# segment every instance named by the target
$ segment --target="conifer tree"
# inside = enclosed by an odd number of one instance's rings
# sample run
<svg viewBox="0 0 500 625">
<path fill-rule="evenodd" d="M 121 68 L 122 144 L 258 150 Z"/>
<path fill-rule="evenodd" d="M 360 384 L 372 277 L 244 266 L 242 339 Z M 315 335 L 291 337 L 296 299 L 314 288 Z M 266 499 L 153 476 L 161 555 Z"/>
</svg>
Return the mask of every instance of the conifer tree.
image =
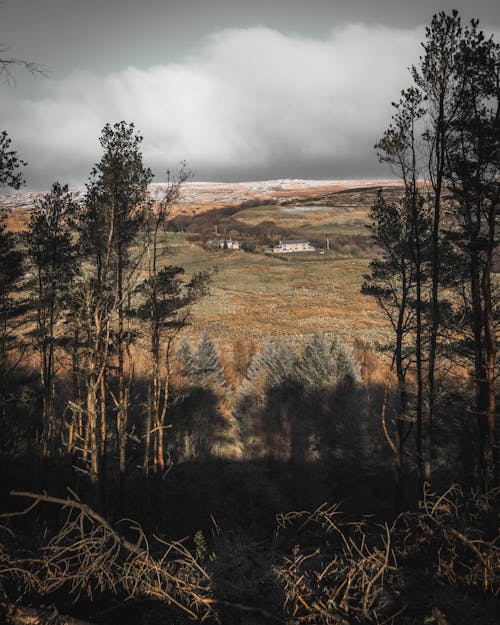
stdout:
<svg viewBox="0 0 500 625">
<path fill-rule="evenodd" d="M 50 190 L 36 205 L 31 215 L 24 238 L 33 276 L 28 285 L 28 289 L 35 315 L 35 329 L 32 334 L 38 354 L 40 382 L 42 390 L 42 456 L 47 457 L 58 447 L 56 437 L 57 429 L 56 416 L 54 411 L 56 363 L 56 348 L 60 338 L 58 331 L 58 326 L 66 307 L 69 286 L 76 271 L 76 252 L 73 240 L 73 220 L 76 210 L 76 206 L 67 187 L 55 182 Z"/>
<path fill-rule="evenodd" d="M 19 341 L 19 330 L 23 322 L 22 315 L 25 311 L 26 303 L 23 298 L 18 297 L 24 270 L 24 257 L 16 241 L 15 234 L 6 230 L 7 214 L 5 210 L 1 208 L 0 213 L 0 452 L 5 453 L 8 444 L 7 409 L 8 403 L 13 399 L 12 386 L 10 382 L 11 376 L 19 363 L 25 348 Z"/>
<path fill-rule="evenodd" d="M 190 175 L 183 163 L 177 180 L 170 179 L 169 171 L 167 188 L 160 202 L 156 204 L 150 204 L 144 224 L 147 268 L 148 277 L 136 288 L 141 300 L 136 313 L 146 324 L 147 346 L 150 358 L 144 439 L 144 459 L 143 468 L 144 474 L 148 475 L 151 458 L 151 446 L 153 450 L 152 466 L 155 473 L 162 476 L 166 465 L 167 447 L 165 437 L 167 414 L 170 400 L 171 380 L 171 362 L 179 332 L 190 323 L 192 305 L 206 293 L 210 274 L 204 271 L 194 274 L 189 281 L 184 278 L 184 267 L 172 265 L 161 266 L 161 262 L 168 257 L 168 247 L 164 234 L 171 209 L 179 198 L 182 186 Z"/>
<path fill-rule="evenodd" d="M 150 266 L 150 277 L 140 284 L 137 290 L 142 300 L 137 311 L 138 317 L 148 325 L 148 347 L 151 364 L 151 369 L 148 381 L 148 397 L 145 430 L 145 473 L 149 464 L 150 446 L 150 432 L 154 432 L 154 444 L 155 454 L 153 460 L 154 470 L 164 471 L 166 448 L 164 440 L 164 432 L 166 425 L 166 417 L 170 399 L 171 375 L 171 364 L 178 335 L 190 322 L 191 311 L 193 304 L 206 294 L 209 277 L 209 272 L 199 272 L 188 281 L 183 279 L 184 267 L 169 265 L 158 271 L 155 260 Z M 195 359 L 185 351 L 190 347 L 184 343 L 184 353 L 187 360 L 184 364 L 191 370 Z M 152 256 L 156 254 L 156 243 L 153 243 Z"/>
<path fill-rule="evenodd" d="M 401 400 L 405 397 L 405 367 L 415 364 L 417 384 L 416 415 L 416 455 L 421 485 L 432 477 L 432 449 L 438 404 L 438 364 L 447 362 L 445 346 L 453 343 L 461 356 L 469 338 L 472 345 L 473 379 L 475 387 L 474 411 L 477 417 L 480 447 L 479 465 L 483 483 L 488 483 L 488 473 L 500 478 L 500 463 L 492 460 L 496 450 L 496 353 L 495 302 L 492 278 L 497 231 L 499 159 L 499 45 L 479 31 L 477 19 L 464 26 L 457 11 L 436 14 L 426 31 L 422 56 L 412 71 L 414 86 L 403 92 L 391 125 L 377 145 L 380 159 L 390 164 L 404 182 L 405 193 L 400 204 L 409 227 L 400 229 L 408 243 L 407 263 L 400 262 L 394 246 L 401 237 L 385 218 L 372 211 L 372 233 L 384 252 L 384 261 L 373 261 L 371 277 L 362 288 L 375 296 L 392 321 L 396 339 L 394 356 Z M 406 309 L 415 328 L 401 342 L 400 335 L 405 324 L 397 323 L 387 304 L 391 299 L 399 311 Z M 388 262 L 401 267 L 392 275 L 387 273 Z M 419 190 L 418 177 L 426 181 L 425 192 Z M 377 233 L 378 229 L 393 245 L 384 247 L 384 240 Z M 465 340 L 456 342 L 460 329 Z M 401 370 L 401 355 L 406 363 Z"/>
<path fill-rule="evenodd" d="M 142 137 L 136 133 L 134 125 L 123 121 L 112 125 L 106 124 L 99 139 L 104 153 L 91 172 L 83 209 L 80 216 L 81 250 L 85 260 L 84 272 L 78 288 L 75 292 L 79 310 L 84 313 L 82 352 L 84 356 L 83 374 L 85 391 L 84 403 L 86 416 L 86 455 L 90 455 L 91 475 L 94 484 L 107 473 L 104 465 L 107 457 L 110 406 L 114 405 L 116 415 L 115 426 L 116 456 L 118 460 L 119 500 L 123 501 L 126 470 L 128 412 L 133 369 L 130 347 L 135 335 L 131 327 L 131 297 L 138 278 L 138 267 L 146 249 L 138 240 L 149 211 L 148 183 L 152 180 L 152 172 L 143 165 L 141 150 Z M 112 363 L 117 376 L 111 381 L 110 376 Z"/>
<path fill-rule="evenodd" d="M 442 214 L 450 206 L 445 196 L 447 161 L 447 155 L 450 147 L 452 127 L 459 110 L 463 86 L 463 78 L 457 70 L 456 60 L 462 41 L 463 29 L 459 12 L 454 9 L 450 15 L 443 11 L 433 16 L 431 23 L 426 29 L 425 39 L 422 43 L 424 53 L 420 58 L 418 65 L 412 68 L 412 77 L 425 102 L 425 129 L 422 136 L 425 147 L 425 155 L 426 166 L 425 177 L 429 184 L 430 190 L 428 201 L 432 217 L 430 249 L 430 294 L 427 369 L 427 410 L 425 426 L 425 448 L 423 452 L 423 480 L 430 481 L 432 474 L 431 453 L 436 407 L 436 373 L 440 344 L 438 338 L 443 322 L 443 292 L 441 288 L 442 256 Z"/>
<path fill-rule="evenodd" d="M 20 282 L 24 272 L 23 263 L 23 255 L 17 244 L 16 235 L 6 230 L 8 215 L 6 209 L 0 208 L 0 424 L 0 451 L 5 452 L 7 445 L 7 404 L 14 397 L 10 389 L 9 379 L 19 363 L 23 352 L 23 346 L 18 343 L 18 331 L 22 322 L 21 316 L 25 309 L 23 299 L 13 295 L 19 290 Z M 20 159 L 16 151 L 11 148 L 12 141 L 5 130 L 0 135 L 0 190 L 4 187 L 19 189 L 24 182 L 21 168 L 27 164 Z M 0 59 L 0 75 L 8 73 L 9 61 Z M 19 352 L 13 355 L 14 349 Z"/>
<path fill-rule="evenodd" d="M 360 366 L 351 351 L 342 339 L 337 335 L 332 342 L 330 350 L 330 354 L 334 364 L 336 383 L 346 382 L 353 387 L 358 387 L 362 384 L 362 380 Z"/>
<path fill-rule="evenodd" d="M 193 364 L 193 358 L 194 358 L 192 350 L 188 341 L 184 338 L 180 343 L 179 347 L 177 351 L 177 359 L 181 367 L 182 375 L 189 376 L 192 370 Z"/>
<path fill-rule="evenodd" d="M 204 332 L 201 338 L 196 352 L 193 359 L 192 370 L 192 374 L 194 379 L 199 382 L 208 378 L 217 381 L 223 381 L 223 372 L 218 353 L 214 342 L 209 335 L 208 332 Z"/>
<path fill-rule="evenodd" d="M 12 141 L 5 130 L 0 133 L 0 188 L 8 186 L 18 190 L 24 183 L 23 175 L 21 168 L 27 164 L 18 156 L 16 151 L 11 148 Z M 1 69 L 1 60 L 0 67 Z"/>
<path fill-rule="evenodd" d="M 452 191 L 454 227 L 446 231 L 457 255 L 453 264 L 455 271 L 446 275 L 459 291 L 464 307 L 455 314 L 454 323 L 463 329 L 465 344 L 470 336 L 474 385 L 474 399 L 472 409 L 476 416 L 479 434 L 479 470 L 482 482 L 487 485 L 493 481 L 500 484 L 500 452 L 496 433 L 497 373 L 498 298 L 495 294 L 494 267 L 495 248 L 498 244 L 498 207 L 500 199 L 500 92 L 498 87 L 500 79 L 500 44 L 494 42 L 493 37 L 487 38 L 478 27 L 478 21 L 474 20 L 464 31 L 459 52 L 455 60 L 457 74 L 462 78 L 460 106 L 450 131 L 450 147 L 448 151 L 446 176 Z"/>
<path fill-rule="evenodd" d="M 337 369 L 335 360 L 324 336 L 322 333 L 315 333 L 311 339 L 306 345 L 298 362 L 297 367 L 297 374 L 298 378 L 305 389 L 311 392 L 324 392 L 327 387 L 335 382 Z"/>
<path fill-rule="evenodd" d="M 143 138 L 136 133 L 134 125 L 122 121 L 113 125 L 107 124 L 102 131 L 100 143 L 104 151 L 102 158 L 94 167 L 87 187 L 86 208 L 84 219 L 83 241 L 95 264 L 95 302 L 99 310 L 99 331 L 102 335 L 98 349 L 101 353 L 101 370 L 98 376 L 101 399 L 101 419 L 105 419 L 105 400 L 102 396 L 105 390 L 106 362 L 109 348 L 106 344 L 106 334 L 113 337 L 113 350 L 116 354 L 117 364 L 117 393 L 112 395 L 116 410 L 116 436 L 118 456 L 118 468 L 121 498 L 123 498 L 126 469 L 127 431 L 131 376 L 133 369 L 130 360 L 127 372 L 125 361 L 128 355 L 132 334 L 126 324 L 130 318 L 129 305 L 134 275 L 144 250 L 140 248 L 138 255 L 132 255 L 132 247 L 148 214 L 148 186 L 153 176 L 151 170 L 144 166 L 140 148 Z M 106 431 L 106 424 L 101 430 Z"/>
</svg>

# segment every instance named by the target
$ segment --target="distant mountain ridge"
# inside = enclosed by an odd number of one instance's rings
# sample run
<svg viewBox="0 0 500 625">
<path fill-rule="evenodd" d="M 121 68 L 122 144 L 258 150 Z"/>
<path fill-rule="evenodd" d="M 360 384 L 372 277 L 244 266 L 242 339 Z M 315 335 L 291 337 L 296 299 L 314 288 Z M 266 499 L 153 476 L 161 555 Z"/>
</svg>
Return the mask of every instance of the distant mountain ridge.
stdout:
<svg viewBox="0 0 500 625">
<path fill-rule="evenodd" d="M 377 187 L 402 187 L 401 180 L 378 179 L 348 180 L 320 180 L 278 179 L 274 180 L 239 182 L 196 182 L 188 181 L 183 184 L 180 200 L 172 210 L 172 215 L 183 214 L 196 214 L 215 208 L 240 204 L 249 201 L 271 201 L 281 203 L 321 195 L 331 194 L 344 191 Z M 0 195 L 0 207 L 17 213 L 13 221 L 18 222 L 24 221 L 23 216 L 30 212 L 38 199 L 48 191 L 27 191 L 19 190 Z M 150 184 L 150 191 L 153 198 L 158 201 L 168 187 L 168 183 L 159 182 Z M 85 187 L 81 186 L 70 189 L 76 200 L 83 200 L 85 193 Z M 13 229 L 17 229 L 15 224 L 12 224 Z"/>
</svg>

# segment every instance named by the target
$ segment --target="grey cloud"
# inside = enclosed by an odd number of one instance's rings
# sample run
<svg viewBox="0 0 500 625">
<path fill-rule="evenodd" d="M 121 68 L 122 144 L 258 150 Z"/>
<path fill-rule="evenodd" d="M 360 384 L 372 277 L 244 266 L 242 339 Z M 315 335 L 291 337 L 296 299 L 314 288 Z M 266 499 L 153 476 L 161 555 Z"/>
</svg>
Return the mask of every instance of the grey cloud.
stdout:
<svg viewBox="0 0 500 625">
<path fill-rule="evenodd" d="M 352 23 L 333 30 L 327 38 L 317 39 L 288 35 L 266 27 L 226 29 L 209 36 L 197 54 L 175 64 L 158 65 L 145 69 L 131 67 L 103 77 L 89 72 L 75 72 L 62 81 L 47 81 L 44 98 L 16 100 L 13 93 L 4 93 L 0 102 L 3 123 L 23 157 L 28 161 L 27 180 L 31 187 L 45 188 L 54 178 L 72 184 L 83 184 L 93 163 L 99 158 L 98 137 L 104 123 L 122 120 L 133 121 L 144 136 L 143 150 L 146 162 L 162 177 L 162 172 L 186 159 L 197 179 L 227 179 L 289 177 L 361 177 L 381 175 L 372 146 L 388 123 L 391 113 L 390 103 L 409 82 L 407 67 L 418 57 L 422 28 L 400 29 Z"/>
</svg>

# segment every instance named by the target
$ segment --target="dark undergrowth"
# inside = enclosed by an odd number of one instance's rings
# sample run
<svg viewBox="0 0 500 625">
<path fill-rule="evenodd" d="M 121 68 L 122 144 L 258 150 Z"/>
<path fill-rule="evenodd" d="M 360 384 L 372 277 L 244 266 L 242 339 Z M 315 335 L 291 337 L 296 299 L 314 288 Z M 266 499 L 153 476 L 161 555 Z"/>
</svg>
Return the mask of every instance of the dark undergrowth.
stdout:
<svg viewBox="0 0 500 625">
<path fill-rule="evenodd" d="M 486 494 L 453 486 L 438 497 L 428 487 L 416 509 L 391 516 L 389 501 L 383 502 L 384 488 L 391 476 L 370 482 L 367 474 L 343 488 L 356 494 L 335 505 L 317 503 L 330 477 L 311 467 L 286 467 L 277 463 L 188 463 L 175 468 L 163 480 L 144 485 L 131 483 L 122 521 L 111 505 L 106 512 L 89 505 L 91 489 L 79 497 L 60 483 L 47 494 L 3 495 L 3 507 L 11 510 L 0 518 L 0 576 L 3 619 L 11 623 L 77 623 L 74 619 L 103 624 L 135 623 L 146 624 L 201 622 L 231 624 L 272 623 L 344 625 L 385 624 L 489 625 L 497 624 L 500 556 L 498 490 Z M 22 487 L 22 472 L 20 467 L 11 484 Z M 333 497 L 343 489 L 332 486 L 329 494 Z M 365 514 L 374 510 L 373 501 L 380 501 L 375 514 Z M 368 495 L 363 507 L 363 491 Z"/>
</svg>

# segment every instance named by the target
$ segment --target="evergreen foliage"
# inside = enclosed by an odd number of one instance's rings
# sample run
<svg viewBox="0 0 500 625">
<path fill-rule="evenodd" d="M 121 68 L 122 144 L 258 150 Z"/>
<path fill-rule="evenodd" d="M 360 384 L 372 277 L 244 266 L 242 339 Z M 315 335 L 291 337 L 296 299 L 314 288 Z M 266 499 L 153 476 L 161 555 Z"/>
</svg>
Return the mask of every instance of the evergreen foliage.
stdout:
<svg viewBox="0 0 500 625">
<path fill-rule="evenodd" d="M 283 339 L 276 339 L 268 338 L 263 349 L 255 354 L 250 363 L 246 376 L 246 381 L 243 387 L 248 387 L 254 381 L 263 376 L 265 380 L 265 384 L 270 388 L 279 386 L 284 383 L 293 381 L 296 375 L 296 366 L 297 356 L 293 348 L 287 340 Z"/>
<path fill-rule="evenodd" d="M 54 403 L 55 395 L 56 345 L 67 341 L 67 337 L 60 337 L 58 325 L 67 309 L 69 286 L 77 272 L 77 258 L 75 245 L 72 239 L 74 227 L 73 220 L 77 208 L 67 187 L 55 182 L 51 190 L 36 205 L 31 215 L 24 238 L 28 259 L 31 265 L 33 277 L 27 284 L 27 290 L 34 309 L 34 329 L 31 333 L 39 356 L 40 366 L 40 380 L 42 391 L 42 418 L 44 455 L 48 454 L 49 447 L 55 444 L 52 430 L 55 426 Z"/>
<path fill-rule="evenodd" d="M 329 342 L 323 333 L 315 333 L 305 345 L 302 351 L 299 355 L 288 339 L 277 340 L 269 338 L 266 342 L 262 351 L 256 353 L 250 363 L 243 386 L 243 391 L 251 389 L 252 383 L 263 378 L 267 388 L 279 387 L 284 384 L 312 392 L 321 392 L 334 385 L 346 379 L 357 385 L 361 384 L 360 368 L 349 349 L 340 337 L 336 336 Z"/>
<path fill-rule="evenodd" d="M 148 205 L 148 185 L 153 179 L 152 171 L 144 166 L 140 149 L 143 137 L 136 133 L 134 124 L 122 121 L 113 125 L 106 124 L 99 140 L 104 152 L 102 158 L 92 169 L 87 189 L 84 218 L 87 226 L 83 231 L 84 239 L 90 251 L 96 249 L 103 253 L 110 235 L 114 254 L 123 255 L 138 233 L 139 228 L 143 225 Z"/>
<path fill-rule="evenodd" d="M 57 317 L 66 302 L 69 286 L 77 271 L 77 251 L 73 240 L 74 220 L 77 210 L 77 206 L 70 193 L 67 185 L 63 186 L 55 181 L 51 190 L 36 205 L 31 215 L 24 238 L 28 260 L 34 272 L 34 276 L 29 285 L 31 295 L 36 307 L 39 330 L 42 334 L 51 317 Z"/>
<path fill-rule="evenodd" d="M 500 46 L 480 32 L 476 19 L 464 27 L 456 13 L 435 15 L 426 33 L 420 65 L 412 71 L 415 85 L 402 93 L 390 126 L 377 146 L 379 157 L 402 177 L 405 192 L 393 202 L 379 192 L 371 211 L 371 232 L 378 251 L 362 288 L 382 306 L 392 327 L 391 366 L 382 366 L 372 350 L 361 366 L 341 337 L 312 333 L 306 340 L 269 338 L 258 353 L 241 342 L 232 349 L 242 383 L 239 396 L 226 381 L 217 346 L 206 331 L 193 353 L 188 340 L 176 343 L 191 320 L 192 305 L 207 292 L 209 271 L 186 277 L 183 267 L 169 263 L 165 224 L 186 175 L 182 174 L 154 207 L 147 188 L 153 174 L 142 164 L 141 138 L 131 123 L 106 124 L 100 140 L 105 154 L 92 171 L 83 206 L 75 204 L 67 186 L 58 184 L 34 207 L 24 236 L 6 231 L 7 214 L 0 210 L 0 492 L 34 500 L 24 511 L 3 514 L 0 550 L 0 613 L 11 622 L 57 620 L 43 609 L 48 602 L 79 615 L 128 622 L 140 613 L 144 621 L 230 623 L 249 620 L 314 623 L 495 623 L 499 565 L 498 506 L 500 471 L 498 428 L 498 340 L 500 301 L 494 263 L 498 260 L 498 208 L 500 204 Z M 22 163 L 5 132 L 0 135 L 0 185 L 20 187 Z M 466 479 L 475 490 L 454 486 L 438 495 L 431 491 L 427 478 L 440 485 Z M 338 506 L 320 502 L 343 500 L 350 516 L 342 520 Z M 376 515 L 373 521 L 354 521 L 352 512 Z M 63 514 L 48 512 L 48 504 L 64 508 Z M 0 77 L 12 61 L 0 59 Z M 193 544 L 177 537 L 196 532 Z M 231 353 L 230 340 L 216 343 Z M 27 483 L 39 494 L 25 492 Z"/>
<path fill-rule="evenodd" d="M 11 148 L 12 141 L 5 130 L 0 133 L 0 188 L 7 186 L 18 190 L 24 183 L 23 175 L 21 169 L 27 164 L 18 157 L 17 152 Z M 0 62 L 0 74 L 1 72 L 1 60 Z"/>
<path fill-rule="evenodd" d="M 179 362 L 181 369 L 182 374 L 189 377 L 191 370 L 192 372 L 194 358 L 192 350 L 188 341 L 184 337 L 180 343 L 177 352 L 177 358 Z"/>
<path fill-rule="evenodd" d="M 391 441 L 401 482 L 407 455 L 405 446 L 412 428 L 410 414 L 415 410 L 416 457 L 421 489 L 432 476 L 432 467 L 441 464 L 432 445 L 452 432 L 436 432 L 446 421 L 448 407 L 443 405 L 444 397 L 453 398 L 453 381 L 443 373 L 452 347 L 461 364 L 470 371 L 470 410 L 477 423 L 477 475 L 482 483 L 500 483 L 500 471 L 497 416 L 498 378 L 497 374 L 498 310 L 494 272 L 500 190 L 500 103 L 498 85 L 500 70 L 500 45 L 480 31 L 478 19 L 464 25 L 457 11 L 435 14 L 426 30 L 422 56 L 411 72 L 414 85 L 403 92 L 390 126 L 377 146 L 380 160 L 389 164 L 403 180 L 406 192 L 398 203 L 388 203 L 380 193 L 371 211 L 371 232 L 383 255 L 372 262 L 362 291 L 374 296 L 390 321 L 393 329 L 392 362 L 397 374 L 399 398 L 395 439 Z M 414 371 L 417 382 L 415 405 L 408 387 L 407 374 Z"/>
<path fill-rule="evenodd" d="M 335 365 L 335 372 L 334 376 L 337 383 L 348 383 L 354 387 L 360 387 L 362 384 L 362 380 L 360 366 L 354 357 L 353 353 L 339 336 L 335 336 L 330 349 L 330 357 Z"/>
<path fill-rule="evenodd" d="M 249 453 L 260 455 L 263 448 L 276 457 L 285 457 L 290 454 L 295 461 L 327 461 L 335 451 L 341 459 L 353 454 L 359 460 L 366 451 L 368 442 L 364 433 L 367 429 L 360 368 L 350 350 L 338 336 L 330 340 L 320 333 L 315 333 L 305 344 L 300 353 L 285 339 L 278 340 L 268 339 L 263 349 L 253 357 L 241 388 L 239 412 L 243 435 Z M 264 434 L 265 442 L 259 442 Z"/>
<path fill-rule="evenodd" d="M 23 315 L 26 311 L 26 301 L 24 297 L 20 296 L 21 282 L 25 270 L 23 253 L 20 249 L 14 233 L 6 231 L 7 214 L 4 210 L 0 210 L 0 418 L 4 426 L 4 434 L 0 434 L 4 438 L 8 420 L 7 411 L 7 402 L 14 396 L 14 390 L 10 384 L 11 376 L 19 364 L 25 348 L 22 343 L 20 329 L 24 323 Z M 4 441 L 0 441 L 3 447 Z"/>
<path fill-rule="evenodd" d="M 209 377 L 216 381 L 223 381 L 223 372 L 218 353 L 215 344 L 207 332 L 204 332 L 200 340 L 197 350 L 192 359 L 191 373 L 194 380 L 199 382 Z"/>
</svg>

